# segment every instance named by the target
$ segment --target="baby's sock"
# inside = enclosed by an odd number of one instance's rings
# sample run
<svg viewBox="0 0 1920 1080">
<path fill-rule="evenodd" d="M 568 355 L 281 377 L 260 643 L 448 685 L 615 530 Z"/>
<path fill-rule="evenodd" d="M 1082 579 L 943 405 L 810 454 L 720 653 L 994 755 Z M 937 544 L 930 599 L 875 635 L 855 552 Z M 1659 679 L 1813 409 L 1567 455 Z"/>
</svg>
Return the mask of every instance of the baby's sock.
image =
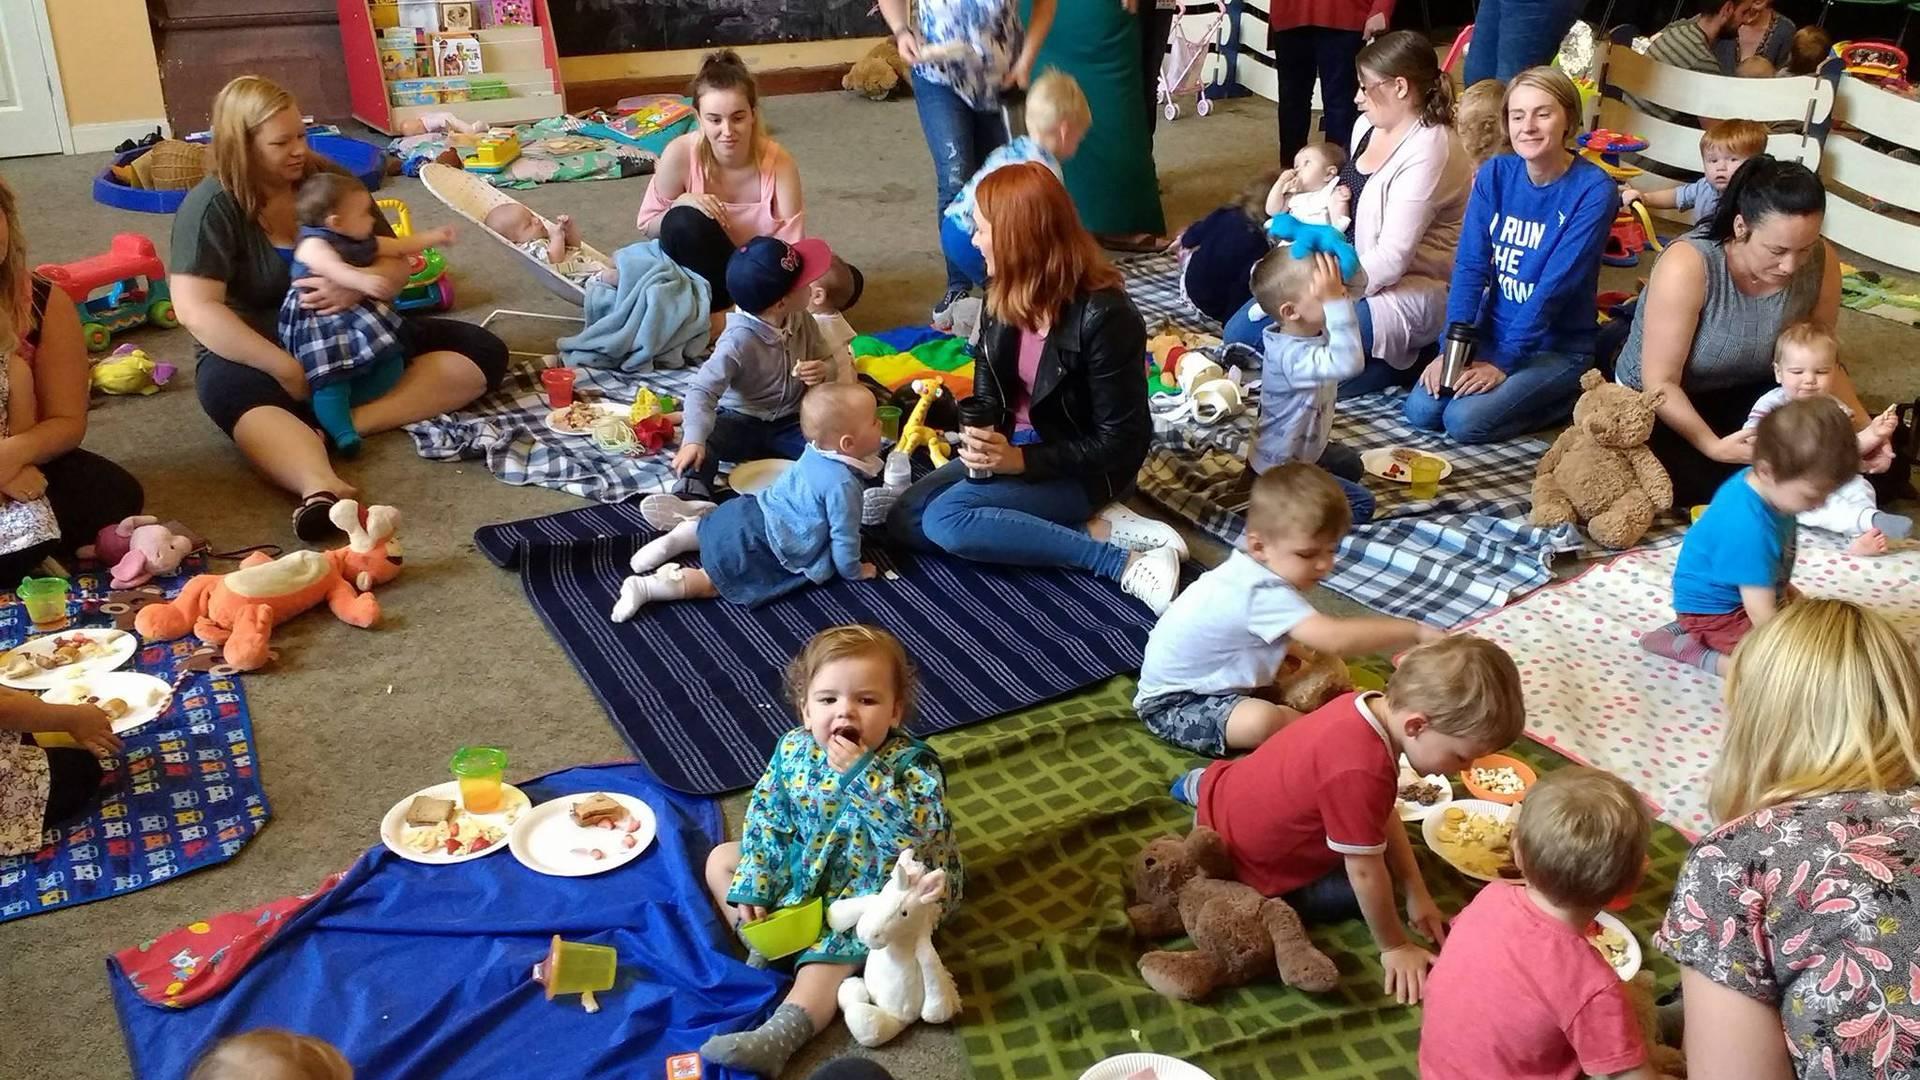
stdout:
<svg viewBox="0 0 1920 1080">
<path fill-rule="evenodd" d="M 1170 790 L 1171 796 L 1177 801 L 1185 805 L 1197 807 L 1200 780 L 1205 768 L 1201 767 L 1187 771 L 1175 780 Z"/>
<path fill-rule="evenodd" d="M 667 563 L 650 575 L 626 577 L 621 586 L 619 597 L 611 613 L 611 620 L 617 623 L 628 621 L 645 604 L 656 601 L 681 599 L 686 596 L 687 588 L 681 569 L 677 564 Z"/>
<path fill-rule="evenodd" d="M 1642 635 L 1639 641 L 1640 647 L 1657 655 L 1691 665 L 1711 673 L 1718 673 L 1720 660 L 1723 654 L 1707 647 L 1689 634 L 1675 621 Z"/>
<path fill-rule="evenodd" d="M 698 550 L 697 529 L 700 521 L 696 518 L 680 522 L 665 533 L 639 548 L 631 558 L 630 569 L 635 574 L 647 574 L 659 568 L 677 556 Z"/>
<path fill-rule="evenodd" d="M 1913 524 L 1911 517 L 1879 511 L 1875 511 L 1872 516 L 1872 524 L 1890 539 L 1907 539 L 1912 532 Z"/>
<path fill-rule="evenodd" d="M 763 1025 L 750 1031 L 711 1037 L 700 1047 L 702 1057 L 721 1065 L 769 1077 L 779 1076 L 791 1056 L 812 1039 L 815 1033 L 812 1021 L 804 1009 L 793 1003 L 783 1003 Z"/>
</svg>

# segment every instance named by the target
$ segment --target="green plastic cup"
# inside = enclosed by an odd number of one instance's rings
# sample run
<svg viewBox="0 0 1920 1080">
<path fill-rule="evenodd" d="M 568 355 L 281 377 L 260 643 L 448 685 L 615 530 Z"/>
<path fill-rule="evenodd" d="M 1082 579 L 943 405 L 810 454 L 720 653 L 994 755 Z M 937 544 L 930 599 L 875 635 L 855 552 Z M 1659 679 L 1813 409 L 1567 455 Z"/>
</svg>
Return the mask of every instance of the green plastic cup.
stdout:
<svg viewBox="0 0 1920 1080">
<path fill-rule="evenodd" d="M 617 950 L 611 947 L 565 941 L 555 934 L 551 940 L 549 955 L 534 967 L 533 977 L 544 986 L 547 1000 L 563 994 L 589 994 L 611 989 L 616 981 L 618 961 Z"/>
<path fill-rule="evenodd" d="M 882 405 L 877 408 L 876 413 L 884 437 L 890 441 L 896 441 L 899 435 L 902 418 L 902 412 L 899 407 L 888 405 Z"/>
<path fill-rule="evenodd" d="M 738 931 L 744 941 L 769 960 L 776 960 L 802 951 L 818 941 L 824 925 L 824 903 L 817 897 L 801 905 L 778 910 L 758 919 L 741 924 Z"/>
<path fill-rule="evenodd" d="M 471 814 L 495 813 L 501 809 L 504 801 L 503 777 L 508 758 L 505 752 L 496 747 L 460 747 L 451 759 L 450 768 L 459 785 L 461 805 Z"/>
<path fill-rule="evenodd" d="M 22 579 L 18 593 L 32 622 L 37 626 L 50 626 L 63 624 L 67 621 L 69 582 L 63 578 L 29 578 Z"/>
</svg>

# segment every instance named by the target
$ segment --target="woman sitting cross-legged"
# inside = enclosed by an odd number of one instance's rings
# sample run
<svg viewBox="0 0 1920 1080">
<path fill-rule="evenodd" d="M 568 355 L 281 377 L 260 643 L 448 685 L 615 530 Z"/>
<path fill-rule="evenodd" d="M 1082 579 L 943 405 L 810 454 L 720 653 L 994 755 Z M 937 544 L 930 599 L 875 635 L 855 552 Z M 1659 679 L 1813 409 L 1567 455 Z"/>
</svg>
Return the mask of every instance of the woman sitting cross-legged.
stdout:
<svg viewBox="0 0 1920 1080">
<path fill-rule="evenodd" d="M 1580 391 L 1579 378 L 1593 363 L 1597 319 L 1595 301 L 1601 252 L 1620 203 L 1617 189 L 1604 171 L 1574 154 L 1566 143 L 1580 115 L 1578 92 L 1566 74 L 1547 66 L 1519 73 L 1507 89 L 1504 111 L 1513 152 L 1489 159 L 1475 175 L 1453 273 L 1447 312 L 1448 323 L 1474 326 L 1477 340 L 1471 363 L 1444 387 L 1444 358 L 1429 363 L 1405 403 L 1408 423 L 1470 444 L 1500 441 L 1564 421 Z"/>
<path fill-rule="evenodd" d="M 1185 546 L 1173 528 L 1110 504 L 1128 495 L 1148 451 L 1152 429 L 1142 366 L 1146 335 L 1142 318 L 1121 287 L 1121 278 L 1082 227 L 1064 186 L 1044 165 L 1028 162 L 1005 167 L 985 176 L 977 190 L 974 240 L 990 271 L 986 315 L 977 343 L 974 395 L 1003 419 L 997 426 L 965 426 L 958 459 L 920 480 L 903 494 L 889 517 L 890 532 L 903 544 L 985 562 L 1025 566 L 1078 568 L 1116 581 L 1158 614 L 1173 600 Z"/>
</svg>

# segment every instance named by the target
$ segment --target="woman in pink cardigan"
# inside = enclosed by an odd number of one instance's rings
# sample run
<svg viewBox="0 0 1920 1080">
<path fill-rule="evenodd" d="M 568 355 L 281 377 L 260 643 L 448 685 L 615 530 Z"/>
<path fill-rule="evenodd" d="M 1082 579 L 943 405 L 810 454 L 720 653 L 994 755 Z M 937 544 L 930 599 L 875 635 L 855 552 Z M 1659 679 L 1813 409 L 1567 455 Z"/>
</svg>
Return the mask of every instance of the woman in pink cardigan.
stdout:
<svg viewBox="0 0 1920 1080">
<path fill-rule="evenodd" d="M 1364 372 L 1341 384 L 1340 397 L 1347 398 L 1394 386 L 1410 386 L 1418 375 L 1417 354 L 1437 342 L 1444 327 L 1448 285 L 1473 173 L 1472 163 L 1454 135 L 1452 91 L 1428 41 L 1416 32 L 1396 31 L 1378 36 L 1361 50 L 1356 61 L 1359 83 L 1356 103 L 1363 113 L 1353 132 L 1351 158 L 1340 170 L 1353 207 L 1348 238 L 1354 242 L 1362 267 L 1362 279 L 1353 283 L 1363 296 L 1355 306 L 1368 359 Z M 1251 321 L 1245 308 L 1228 321 L 1223 337 L 1257 348 L 1266 320 Z"/>
</svg>

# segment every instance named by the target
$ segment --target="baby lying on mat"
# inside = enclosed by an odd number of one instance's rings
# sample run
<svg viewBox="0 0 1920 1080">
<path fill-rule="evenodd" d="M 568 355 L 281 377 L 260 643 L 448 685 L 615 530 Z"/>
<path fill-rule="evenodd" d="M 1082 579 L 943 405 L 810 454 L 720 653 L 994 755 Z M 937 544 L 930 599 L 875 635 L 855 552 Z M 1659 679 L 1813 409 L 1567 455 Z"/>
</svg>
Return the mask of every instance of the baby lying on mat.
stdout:
<svg viewBox="0 0 1920 1080">
<path fill-rule="evenodd" d="M 525 252 L 547 263 L 575 284 L 584 289 L 588 281 L 597 279 L 608 285 L 617 285 L 617 270 L 591 257 L 582 249 L 579 229 L 568 214 L 558 215 L 550 225 L 528 208 L 516 202 L 506 202 L 489 211 L 485 219 L 486 226 Z"/>
</svg>

